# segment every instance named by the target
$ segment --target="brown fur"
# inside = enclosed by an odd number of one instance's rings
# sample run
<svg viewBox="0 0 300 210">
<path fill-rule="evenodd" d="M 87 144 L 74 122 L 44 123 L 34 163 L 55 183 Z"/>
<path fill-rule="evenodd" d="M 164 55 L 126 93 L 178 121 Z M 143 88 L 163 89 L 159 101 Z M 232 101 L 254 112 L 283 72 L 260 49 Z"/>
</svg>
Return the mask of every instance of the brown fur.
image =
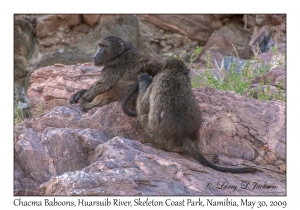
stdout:
<svg viewBox="0 0 300 210">
<path fill-rule="evenodd" d="M 99 48 L 93 58 L 96 66 L 100 66 L 105 65 L 98 81 L 91 86 L 88 90 L 83 89 L 71 96 L 70 103 L 71 104 L 80 102 L 83 110 L 87 111 L 94 107 L 100 107 L 115 101 L 122 101 L 131 87 L 138 79 L 138 75 L 145 72 L 153 76 L 163 67 L 163 62 L 162 62 L 144 54 L 138 52 L 130 46 L 130 43 L 126 42 L 120 38 L 115 36 L 107 36 L 99 41 Z M 137 93 L 136 91 L 130 99 L 129 105 L 131 109 L 135 109 L 135 106 Z"/>
<path fill-rule="evenodd" d="M 188 72 L 186 66 L 182 61 L 175 59 L 169 59 L 166 63 L 165 69 L 155 76 L 152 81 L 151 77 L 145 73 L 139 76 L 139 92 L 137 102 L 137 114 L 139 122 L 151 138 L 151 142 L 155 147 L 163 150 L 180 152 L 193 157 L 203 164 L 216 170 L 224 172 L 243 173 L 254 172 L 255 168 L 228 168 L 216 166 L 208 161 L 198 150 L 196 144 L 199 139 L 199 131 L 201 127 L 202 119 L 202 114 L 198 103 L 192 93 L 191 84 L 186 72 Z"/>
</svg>

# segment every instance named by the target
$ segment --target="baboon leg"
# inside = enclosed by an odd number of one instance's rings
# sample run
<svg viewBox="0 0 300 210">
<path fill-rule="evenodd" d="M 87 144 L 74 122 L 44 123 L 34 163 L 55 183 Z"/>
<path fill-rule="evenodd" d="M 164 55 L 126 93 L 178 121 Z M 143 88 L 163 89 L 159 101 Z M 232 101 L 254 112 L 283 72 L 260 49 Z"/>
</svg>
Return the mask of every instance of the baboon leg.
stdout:
<svg viewBox="0 0 300 210">
<path fill-rule="evenodd" d="M 87 91 L 87 89 L 84 89 L 80 90 L 71 96 L 69 103 L 72 104 L 78 103 L 78 102 L 83 94 Z"/>
<path fill-rule="evenodd" d="M 175 148 L 173 144 L 169 141 L 166 139 L 162 138 L 162 137 L 157 135 L 153 132 L 149 126 L 147 126 L 146 132 L 150 138 L 150 141 L 155 148 L 170 152 L 182 152 L 177 147 Z"/>
<path fill-rule="evenodd" d="M 102 72 L 98 81 L 92 85 L 89 89 L 85 91 L 83 95 L 81 97 L 81 101 L 85 101 L 84 103 L 92 102 L 97 96 L 104 93 L 117 88 L 115 87 L 120 85 L 119 82 L 121 77 L 123 76 L 124 72 L 123 73 L 124 70 L 117 69 L 109 67 L 105 67 L 102 71 Z"/>
<path fill-rule="evenodd" d="M 137 107 L 138 115 L 142 116 L 140 115 L 148 114 L 150 110 L 150 106 L 149 99 L 152 87 L 149 87 L 151 83 L 152 79 L 148 74 L 144 73 L 140 75 L 139 76 L 139 92 L 137 102 L 138 106 Z M 145 124 L 146 125 L 149 123 Z"/>
<path fill-rule="evenodd" d="M 149 118 L 148 120 L 148 114 L 142 114 L 144 115 L 140 115 L 138 119 L 139 119 L 139 123 L 141 124 L 144 129 L 148 127 L 147 124 L 148 126 L 148 122 Z M 148 134 L 148 129 L 146 130 L 145 130 Z"/>
<path fill-rule="evenodd" d="M 106 105 L 110 103 L 118 100 L 119 98 L 119 97 L 115 92 L 113 89 L 109 91 L 108 91 L 97 96 L 90 102 L 82 100 L 81 103 L 81 105 L 84 111 L 88 111 L 90 109 L 94 107 L 100 107 Z"/>
</svg>

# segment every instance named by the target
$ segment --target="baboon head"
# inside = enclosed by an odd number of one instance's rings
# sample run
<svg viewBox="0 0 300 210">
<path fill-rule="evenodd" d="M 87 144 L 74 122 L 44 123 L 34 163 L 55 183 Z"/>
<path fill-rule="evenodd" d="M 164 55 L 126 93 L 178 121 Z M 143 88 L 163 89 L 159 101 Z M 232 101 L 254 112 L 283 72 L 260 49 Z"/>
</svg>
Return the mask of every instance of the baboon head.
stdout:
<svg viewBox="0 0 300 210">
<path fill-rule="evenodd" d="M 128 42 L 126 42 L 120 38 L 112 35 L 109 35 L 99 41 L 98 46 L 99 48 L 95 55 L 93 57 L 94 64 L 97 66 L 105 65 L 106 62 L 116 57 L 124 52 L 130 48 L 130 43 Z"/>
<path fill-rule="evenodd" d="M 166 58 L 165 65 L 165 69 L 171 69 L 173 73 L 174 72 L 177 72 L 182 73 L 186 75 L 188 75 L 190 71 L 189 67 L 188 69 L 187 67 L 183 61 L 175 58 L 168 58 L 167 60 Z"/>
</svg>

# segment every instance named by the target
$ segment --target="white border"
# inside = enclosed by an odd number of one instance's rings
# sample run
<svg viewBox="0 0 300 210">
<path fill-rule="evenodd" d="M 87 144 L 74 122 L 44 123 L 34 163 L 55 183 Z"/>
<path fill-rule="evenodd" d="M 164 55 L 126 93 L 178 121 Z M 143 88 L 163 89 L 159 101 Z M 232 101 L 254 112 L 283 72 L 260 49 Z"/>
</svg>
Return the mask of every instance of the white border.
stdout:
<svg viewBox="0 0 300 210">
<path fill-rule="evenodd" d="M 278 13 L 287 13 L 287 67 L 288 71 L 287 76 L 287 140 L 287 196 L 273 197 L 267 197 L 257 196 L 248 198 L 253 201 L 287 200 L 288 204 L 286 209 L 296 209 L 298 206 L 299 198 L 298 193 L 300 189 L 298 177 L 300 172 L 298 163 L 299 145 L 300 139 L 296 133 L 299 129 L 298 119 L 299 115 L 299 95 L 298 87 L 293 85 L 299 84 L 299 41 L 297 40 L 299 33 L 299 26 L 298 5 L 293 1 L 259 0 L 243 1 L 239 0 L 223 1 L 225 0 L 203 1 L 198 0 L 182 1 L 164 1 L 158 0 L 138 1 L 120 0 L 88 1 L 63 1 L 59 0 L 45 1 L 35 1 L 31 0 L 19 1 L 2 2 L 1 11 L 1 44 L 2 48 L 1 53 L 2 74 L 5 74 L 1 81 L 1 89 L 2 99 L 0 104 L 2 113 L 1 125 L 0 127 L 4 134 L 1 139 L 1 189 L 1 205 L 3 209 L 18 208 L 13 206 L 13 200 L 17 198 L 13 196 L 13 87 L 13 15 L 17 13 L 29 14 L 40 13 L 97 13 L 101 14 L 108 13 L 143 13 L 147 14 L 152 13 L 179 13 L 183 14 L 192 13 L 196 14 L 201 13 L 208 13 L 219 14 L 230 13 L 237 14 L 267 13 L 271 14 Z M 48 197 L 21 197 L 27 200 L 43 200 Z M 57 197 L 61 200 L 77 200 L 77 197 Z M 208 197 L 206 196 L 202 199 L 213 198 L 221 201 L 223 197 Z M 237 200 L 248 197 L 239 196 L 237 197 L 228 197 Z M 121 199 L 133 200 L 136 197 L 121 197 Z M 102 207 L 94 207 L 98 209 L 115 209 L 115 207 L 104 208 Z M 94 201 L 97 197 L 83 197 Z M 164 200 L 168 197 L 155 197 L 155 198 Z M 139 209 L 142 207 L 132 207 L 129 209 Z M 170 197 L 173 199 L 180 199 L 180 197 Z M 241 209 L 252 209 L 248 207 L 240 208 Z M 207 207 L 203 209 L 217 209 Z M 73 209 L 75 207 L 63 207 Z M 154 207 L 143 207 L 149 209 Z M 233 207 L 222 207 L 230 209 Z M 127 209 L 125 206 L 121 209 Z M 195 207 L 198 209 L 202 207 Z"/>
</svg>

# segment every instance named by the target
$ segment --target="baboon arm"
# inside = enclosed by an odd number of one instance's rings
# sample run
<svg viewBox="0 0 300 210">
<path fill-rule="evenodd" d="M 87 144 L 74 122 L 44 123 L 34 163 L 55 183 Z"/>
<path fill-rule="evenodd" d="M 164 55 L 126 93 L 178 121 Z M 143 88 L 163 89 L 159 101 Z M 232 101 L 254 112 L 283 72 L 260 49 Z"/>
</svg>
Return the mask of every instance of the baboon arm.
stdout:
<svg viewBox="0 0 300 210">
<path fill-rule="evenodd" d="M 146 64 L 146 72 L 151 75 L 155 75 L 160 72 L 162 68 L 164 65 L 164 63 L 160 60 L 155 58 L 151 58 L 153 59 L 147 61 Z"/>
<path fill-rule="evenodd" d="M 117 70 L 113 68 L 104 68 L 100 76 L 100 79 L 95 83 L 84 93 L 82 97 L 85 100 L 83 101 L 88 101 L 90 102 L 98 95 L 108 91 L 114 87 L 116 83 L 121 77 L 123 74 L 124 73 L 120 70 Z"/>
</svg>

